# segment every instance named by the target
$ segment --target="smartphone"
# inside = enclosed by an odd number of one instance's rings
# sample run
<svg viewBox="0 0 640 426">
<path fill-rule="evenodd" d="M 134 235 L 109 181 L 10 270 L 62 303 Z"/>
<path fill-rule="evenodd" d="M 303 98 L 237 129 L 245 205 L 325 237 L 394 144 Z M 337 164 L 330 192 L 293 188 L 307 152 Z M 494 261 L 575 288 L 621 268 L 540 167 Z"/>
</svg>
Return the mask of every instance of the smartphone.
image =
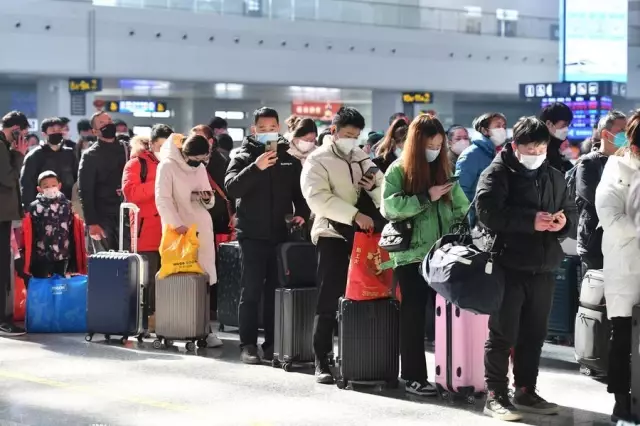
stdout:
<svg viewBox="0 0 640 426">
<path fill-rule="evenodd" d="M 366 171 L 365 175 L 367 178 L 371 178 L 375 176 L 380 170 L 379 167 L 375 166 L 372 166 Z"/>
<path fill-rule="evenodd" d="M 455 183 L 459 181 L 459 176 L 451 176 L 447 181 L 447 183 L 451 184 Z"/>
<path fill-rule="evenodd" d="M 278 142 L 277 140 L 272 140 L 274 141 L 268 141 L 265 146 L 265 151 L 270 152 L 277 152 L 277 148 Z"/>
</svg>

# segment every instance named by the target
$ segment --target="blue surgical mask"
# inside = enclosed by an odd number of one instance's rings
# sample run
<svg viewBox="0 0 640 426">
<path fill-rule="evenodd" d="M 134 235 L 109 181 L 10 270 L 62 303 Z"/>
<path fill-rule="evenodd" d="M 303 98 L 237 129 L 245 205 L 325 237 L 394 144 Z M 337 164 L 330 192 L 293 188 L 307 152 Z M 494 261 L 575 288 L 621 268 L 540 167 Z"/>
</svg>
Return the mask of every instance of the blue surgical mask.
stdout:
<svg viewBox="0 0 640 426">
<path fill-rule="evenodd" d="M 262 144 L 266 144 L 271 141 L 278 140 L 280 135 L 276 132 L 272 132 L 274 133 L 256 133 L 255 136 L 255 140 L 260 143 Z"/>
<path fill-rule="evenodd" d="M 613 141 L 614 145 L 618 148 L 620 148 L 626 145 L 627 141 L 626 136 L 624 132 L 619 132 L 621 133 L 616 134 Z"/>
</svg>

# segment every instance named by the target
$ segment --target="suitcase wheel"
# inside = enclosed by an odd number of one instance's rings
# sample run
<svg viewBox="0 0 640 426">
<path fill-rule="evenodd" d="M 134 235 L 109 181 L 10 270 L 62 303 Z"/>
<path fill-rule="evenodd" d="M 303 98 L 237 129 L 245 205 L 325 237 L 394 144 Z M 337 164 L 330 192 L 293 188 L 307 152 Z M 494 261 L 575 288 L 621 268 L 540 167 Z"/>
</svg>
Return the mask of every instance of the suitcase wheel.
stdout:
<svg viewBox="0 0 640 426">
<path fill-rule="evenodd" d="M 469 395 L 467 398 L 467 403 L 470 405 L 475 405 L 476 401 L 476 397 L 473 395 Z"/>
<path fill-rule="evenodd" d="M 202 339 L 197 341 L 197 347 L 200 348 L 206 348 L 208 345 L 207 341 L 204 339 Z"/>
<path fill-rule="evenodd" d="M 186 350 L 189 352 L 195 352 L 196 348 L 196 344 L 193 342 L 187 342 L 186 345 Z"/>
<path fill-rule="evenodd" d="M 285 372 L 289 372 L 292 371 L 293 365 L 292 363 L 288 363 L 286 362 L 282 364 L 282 368 Z"/>
<path fill-rule="evenodd" d="M 93 335 L 94 334 L 87 334 L 85 337 L 85 341 L 90 342 L 92 341 Z"/>
<path fill-rule="evenodd" d="M 338 378 L 338 379 L 336 382 L 337 387 L 340 389 L 346 389 L 348 382 L 346 379 L 342 378 Z"/>
<path fill-rule="evenodd" d="M 591 377 L 589 376 L 594 376 L 596 375 L 594 371 L 590 368 L 589 367 L 581 366 L 580 369 L 580 373 L 586 376 Z"/>
<path fill-rule="evenodd" d="M 281 366 L 281 364 L 279 360 L 278 359 L 274 357 L 274 359 L 272 361 L 272 367 L 275 368 L 280 368 Z"/>
<path fill-rule="evenodd" d="M 171 340 L 165 338 L 164 340 L 164 344 L 166 348 L 169 348 L 173 346 L 174 344 L 175 343 Z"/>
<path fill-rule="evenodd" d="M 128 341 L 128 336 L 124 336 L 120 339 L 120 343 L 123 345 L 125 345 Z"/>
<path fill-rule="evenodd" d="M 108 334 L 104 334 L 106 335 L 104 336 L 106 341 L 109 341 L 111 338 L 112 337 Z"/>
<path fill-rule="evenodd" d="M 159 340 L 155 340 L 153 343 L 153 348 L 156 349 L 161 349 L 162 346 L 162 342 Z"/>
<path fill-rule="evenodd" d="M 141 343 L 144 341 L 144 337 L 143 335 L 139 335 L 138 337 L 137 335 L 137 340 L 140 344 Z"/>
</svg>

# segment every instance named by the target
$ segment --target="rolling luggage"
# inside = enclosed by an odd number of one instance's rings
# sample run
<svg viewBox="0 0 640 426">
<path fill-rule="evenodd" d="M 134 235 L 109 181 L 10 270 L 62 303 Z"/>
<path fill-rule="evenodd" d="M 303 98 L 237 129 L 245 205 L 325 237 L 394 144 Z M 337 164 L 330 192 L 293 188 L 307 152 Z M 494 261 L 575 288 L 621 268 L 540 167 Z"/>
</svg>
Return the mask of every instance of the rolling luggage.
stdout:
<svg viewBox="0 0 640 426">
<path fill-rule="evenodd" d="M 558 339 L 571 343 L 574 335 L 575 318 L 578 308 L 578 285 L 582 279 L 581 264 L 579 256 L 567 255 L 563 260 L 561 265 L 555 272 L 555 287 L 552 307 L 549 318 L 548 325 L 548 337 Z"/>
<path fill-rule="evenodd" d="M 633 348 L 631 356 L 631 413 L 638 419 L 640 419 L 640 351 L 636 348 L 640 348 L 640 305 L 633 306 L 632 315 L 632 348 Z"/>
<path fill-rule="evenodd" d="M 290 371 L 293 363 L 309 363 L 315 360 L 313 348 L 313 330 L 316 302 L 318 293 L 316 288 L 300 288 L 298 289 L 277 289 L 275 296 L 274 356 L 272 366 L 276 368 L 281 366 L 286 371 Z"/>
<path fill-rule="evenodd" d="M 278 248 L 278 274 L 281 288 L 295 288 L 316 287 L 317 258 L 315 245 L 308 242 L 289 242 L 281 244 Z"/>
<path fill-rule="evenodd" d="M 485 343 L 489 336 L 488 315 L 479 315 L 462 309 L 448 302 L 442 296 L 436 295 L 436 343 L 435 350 L 436 372 L 436 387 L 444 399 L 452 400 L 456 397 L 465 398 L 470 404 L 474 404 L 476 396 L 485 392 L 484 367 L 484 353 Z"/>
<path fill-rule="evenodd" d="M 191 352 L 195 351 L 196 342 L 198 347 L 203 348 L 207 346 L 206 339 L 210 331 L 209 318 L 210 314 L 209 277 L 205 274 L 189 274 L 185 273 L 172 275 L 162 279 L 156 277 L 156 312 L 155 316 L 156 326 L 155 331 L 157 338 L 153 343 L 153 348 L 160 349 L 163 341 L 167 348 L 172 346 L 173 340 L 180 340 L 187 341 L 186 349 Z"/>
<path fill-rule="evenodd" d="M 345 389 L 350 383 L 363 384 L 385 385 L 392 388 L 398 387 L 399 363 L 399 315 L 400 303 L 394 299 L 382 299 L 367 301 L 353 301 L 341 298 L 339 304 L 338 318 L 339 336 L 339 356 L 337 360 L 339 371 L 337 382 L 338 389 Z"/>
<path fill-rule="evenodd" d="M 608 365 L 608 358 L 610 334 L 610 324 L 608 319 L 604 295 L 604 282 L 602 270 L 589 270 L 582 281 L 578 312 L 575 319 L 575 359 L 580 364 L 582 373 L 588 376 L 606 376 Z"/>
<path fill-rule="evenodd" d="M 135 204 L 123 203 L 120 208 L 120 222 L 119 243 L 120 251 L 100 252 L 90 256 L 88 262 L 87 317 L 87 334 L 85 340 L 91 341 L 95 334 L 103 334 L 108 341 L 112 335 L 121 336 L 120 342 L 124 344 L 130 336 L 136 336 L 140 339 L 147 328 L 147 319 L 144 296 L 144 289 L 148 284 L 148 268 L 146 259 L 135 252 L 137 248 L 137 233 L 131 233 L 133 253 L 123 251 L 123 225 L 125 218 L 124 212 L 128 209 L 134 211 L 134 229 L 138 229 L 139 208 Z"/>
</svg>

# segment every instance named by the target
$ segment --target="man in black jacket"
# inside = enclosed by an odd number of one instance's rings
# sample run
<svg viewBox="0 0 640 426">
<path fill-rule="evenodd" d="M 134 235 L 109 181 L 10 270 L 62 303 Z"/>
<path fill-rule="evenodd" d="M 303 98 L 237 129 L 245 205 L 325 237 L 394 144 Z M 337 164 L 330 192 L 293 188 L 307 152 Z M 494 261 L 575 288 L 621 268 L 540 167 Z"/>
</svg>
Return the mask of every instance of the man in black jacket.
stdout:
<svg viewBox="0 0 640 426">
<path fill-rule="evenodd" d="M 548 164 L 545 153 L 551 135 L 544 123 L 534 117 L 525 117 L 514 126 L 513 142 L 507 145 L 482 174 L 478 184 L 476 206 L 480 223 L 496 236 L 494 248 L 498 254 L 496 261 L 505 271 L 505 291 L 501 310 L 489 318 L 490 333 L 485 352 L 485 373 L 489 394 L 484 413 L 507 422 L 521 419 L 520 411 L 541 414 L 556 414 L 559 406 L 546 401 L 537 394 L 536 387 L 541 350 L 547 331 L 547 321 L 551 307 L 555 282 L 553 273 L 563 260 L 564 254 L 559 241 L 576 221 L 576 207 L 567 188 L 563 174 Z M 513 402 L 508 399 L 508 374 L 510 349 L 514 347 L 514 370 L 516 390 Z"/>
<path fill-rule="evenodd" d="M 598 150 L 587 154 L 580 158 L 576 171 L 576 202 L 579 214 L 578 229 L 578 244 L 577 251 L 581 258 L 584 274 L 590 269 L 603 269 L 603 264 L 602 242 L 603 228 L 598 228 L 599 220 L 595 207 L 595 193 L 609 155 L 614 155 L 619 148 L 615 145 L 616 135 L 620 134 L 624 135 L 626 124 L 626 117 L 622 112 L 613 110 L 600 120 L 597 129 L 597 135 L 601 141 Z"/>
<path fill-rule="evenodd" d="M 94 133 L 98 138 L 98 142 L 93 144 L 82 156 L 79 167 L 78 187 L 86 224 L 88 228 L 88 239 L 87 244 L 88 250 L 92 253 L 108 250 L 117 250 L 119 237 L 119 208 L 121 201 L 121 184 L 123 171 L 127 160 L 127 149 L 121 144 L 116 141 L 116 127 L 108 113 L 98 112 L 91 117 L 91 123 Z M 124 245 L 128 245 L 129 235 L 124 235 Z"/>
<path fill-rule="evenodd" d="M 78 163 L 73 149 L 65 146 L 63 133 L 64 121 L 59 118 L 46 118 L 41 125 L 41 131 L 46 144 L 40 146 L 29 152 L 24 161 L 20 178 L 22 201 L 25 208 L 34 201 L 38 193 L 38 176 L 45 171 L 53 171 L 62 184 L 62 192 L 69 201 L 72 197 L 72 189 L 77 180 L 78 170 Z"/>
<path fill-rule="evenodd" d="M 242 254 L 241 296 L 239 308 L 239 328 L 242 351 L 241 360 L 248 364 L 257 364 L 261 362 L 257 349 L 259 301 L 264 292 L 264 315 L 265 341 L 263 345 L 263 358 L 270 361 L 273 357 L 273 343 L 275 290 L 278 284 L 276 246 L 286 241 L 288 233 L 285 217 L 293 214 L 293 222 L 300 225 L 304 224 L 310 213 L 300 188 L 301 162 L 287 152 L 289 143 L 279 135 L 280 126 L 277 111 L 264 107 L 254 112 L 253 136 L 247 137 L 237 154 L 230 162 L 225 179 L 225 184 L 229 197 L 237 199 L 237 220 L 236 231 Z"/>
<path fill-rule="evenodd" d="M 4 116 L 1 121 L 2 129 L 0 133 L 0 337 L 13 337 L 25 334 L 25 330 L 15 325 L 12 320 L 13 316 L 13 303 L 9 303 L 8 299 L 13 293 L 12 289 L 13 281 L 11 264 L 14 260 L 11 250 L 12 221 L 18 221 L 22 219 L 23 215 L 19 183 L 19 172 L 29 145 L 25 139 L 29 126 L 27 118 L 22 112 L 12 111 Z"/>
<path fill-rule="evenodd" d="M 573 168 L 573 163 L 561 153 L 561 145 L 567 140 L 569 133 L 569 127 L 573 119 L 573 114 L 570 108 L 566 104 L 557 102 L 546 106 L 541 112 L 539 117 L 542 122 L 545 123 L 550 133 L 550 141 L 547 148 L 547 161 L 549 165 L 564 173 Z"/>
</svg>

